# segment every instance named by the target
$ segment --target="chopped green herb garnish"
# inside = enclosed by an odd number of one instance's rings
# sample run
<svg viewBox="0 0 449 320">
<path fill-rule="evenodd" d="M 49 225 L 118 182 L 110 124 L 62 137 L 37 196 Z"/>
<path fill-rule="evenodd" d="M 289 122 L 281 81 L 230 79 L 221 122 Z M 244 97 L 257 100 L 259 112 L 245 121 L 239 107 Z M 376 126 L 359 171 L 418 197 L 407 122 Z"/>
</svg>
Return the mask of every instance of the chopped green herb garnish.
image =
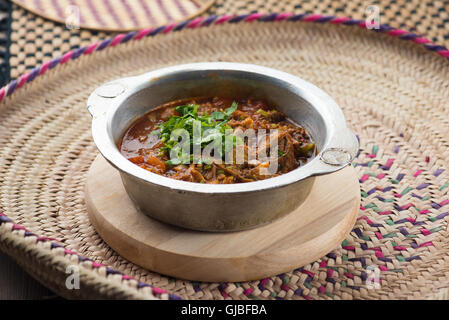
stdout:
<svg viewBox="0 0 449 320">
<path fill-rule="evenodd" d="M 300 153 L 305 156 L 308 156 L 310 152 L 314 150 L 315 148 L 315 144 L 313 143 L 309 143 L 309 144 L 302 146 L 300 146 Z"/>
<path fill-rule="evenodd" d="M 269 113 L 268 115 L 268 112 L 262 109 L 259 109 L 255 112 L 259 114 L 260 114 L 265 117 L 268 117 Z"/>
<path fill-rule="evenodd" d="M 223 111 L 216 111 L 211 114 L 199 114 L 198 111 L 199 106 L 195 104 L 182 105 L 174 108 L 179 115 L 172 116 L 165 122 L 159 125 L 157 132 L 160 138 L 164 142 L 164 146 L 160 148 L 160 155 L 166 154 L 171 155 L 174 153 L 179 157 L 166 161 L 167 164 L 172 165 L 195 162 L 201 163 L 201 159 L 193 159 L 194 150 L 195 146 L 202 151 L 205 147 L 211 143 L 216 146 L 219 153 L 218 155 L 214 154 L 214 157 L 224 158 L 225 154 L 231 150 L 237 145 L 243 143 L 242 139 L 232 134 L 232 129 L 227 123 L 230 119 L 231 114 L 238 108 L 238 104 L 234 101 L 231 106 Z M 188 136 L 184 137 L 182 132 L 187 132 Z M 220 151 L 218 141 L 223 145 Z M 185 141 L 188 137 L 189 141 Z M 208 161 L 202 161 L 207 163 Z"/>
</svg>

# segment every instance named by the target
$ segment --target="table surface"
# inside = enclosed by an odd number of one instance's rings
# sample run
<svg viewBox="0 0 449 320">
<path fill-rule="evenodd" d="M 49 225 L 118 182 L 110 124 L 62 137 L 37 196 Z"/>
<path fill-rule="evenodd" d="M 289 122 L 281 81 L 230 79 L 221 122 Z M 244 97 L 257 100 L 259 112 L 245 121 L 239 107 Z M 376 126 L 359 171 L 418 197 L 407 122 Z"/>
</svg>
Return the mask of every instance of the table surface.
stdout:
<svg viewBox="0 0 449 320">
<path fill-rule="evenodd" d="M 30 276 L 17 265 L 15 261 L 8 256 L 0 252 L 0 300 L 11 299 L 31 299 L 35 300 L 50 299 L 55 299 L 59 297 L 42 285 L 36 280 Z"/>
<path fill-rule="evenodd" d="M 38 25 L 42 19 L 13 4 L 8 16 L 8 10 L 0 11 L 1 37 L 10 37 L 9 53 L 3 54 L 8 49 L 2 48 L 4 41 L 0 41 L 0 62 L 7 65 L 6 71 L 2 71 L 2 76 L 0 86 L 6 82 L 31 69 L 36 65 L 48 60 L 74 47 L 83 45 L 111 35 L 107 33 L 82 30 L 76 33 L 65 30 L 63 26 L 46 20 L 43 27 Z M 382 23 L 386 23 L 420 33 L 441 44 L 445 45 L 449 44 L 449 1 L 417 0 L 408 1 L 404 0 L 373 0 L 365 3 L 377 5 L 381 8 Z M 276 12 L 291 11 L 307 13 L 316 13 L 348 16 L 361 19 L 365 13 L 361 5 L 365 0 L 332 1 L 326 0 L 291 0 L 287 1 L 263 0 L 217 0 L 215 4 L 206 14 L 238 13 L 239 14 L 257 11 L 262 12 Z M 26 273 L 8 256 L 0 252 L 0 299 L 57 299 L 60 298 Z M 37 27 L 24 28 L 24 24 L 31 20 L 37 23 Z M 0 0 L 0 8 L 4 4 L 8 0 Z M 43 38 L 47 38 L 47 42 L 37 43 Z M 51 44 L 47 43 L 50 38 L 54 40 Z M 41 35 L 46 32 L 48 37 Z"/>
</svg>

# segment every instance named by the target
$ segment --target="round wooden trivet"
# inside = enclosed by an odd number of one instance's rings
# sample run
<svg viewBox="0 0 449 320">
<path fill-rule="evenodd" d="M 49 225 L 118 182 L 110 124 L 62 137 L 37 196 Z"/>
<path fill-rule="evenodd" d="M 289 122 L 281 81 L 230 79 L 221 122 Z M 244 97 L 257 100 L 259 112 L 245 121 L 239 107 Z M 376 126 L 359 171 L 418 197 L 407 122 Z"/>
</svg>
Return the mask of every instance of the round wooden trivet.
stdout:
<svg viewBox="0 0 449 320">
<path fill-rule="evenodd" d="M 268 225 L 246 231 L 227 233 L 216 233 L 193 231 L 169 225 L 150 218 L 137 210 L 127 195 L 118 172 L 99 155 L 93 163 L 88 174 L 86 188 L 86 202 L 90 219 L 98 233 L 114 250 L 127 259 L 145 268 L 167 275 L 188 280 L 217 282 L 226 281 L 243 281 L 254 280 L 292 270 L 316 260 L 338 246 L 350 231 L 355 222 L 360 203 L 360 194 L 359 183 L 354 169 L 350 166 L 336 173 L 317 177 L 308 199 L 297 209 L 286 216 Z"/>
</svg>

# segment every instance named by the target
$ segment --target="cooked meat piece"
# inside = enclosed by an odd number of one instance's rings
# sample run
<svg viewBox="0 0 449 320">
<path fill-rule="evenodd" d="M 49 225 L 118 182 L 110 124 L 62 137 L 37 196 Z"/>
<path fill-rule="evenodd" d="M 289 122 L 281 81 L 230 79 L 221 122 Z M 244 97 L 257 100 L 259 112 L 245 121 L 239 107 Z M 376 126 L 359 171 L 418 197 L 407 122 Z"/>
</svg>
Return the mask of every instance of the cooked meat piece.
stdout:
<svg viewBox="0 0 449 320">
<path fill-rule="evenodd" d="M 299 164 L 295 156 L 293 144 L 293 139 L 290 134 L 287 133 L 280 139 L 278 147 L 278 151 L 280 151 L 279 163 L 281 172 L 284 173 L 288 172 L 298 167 Z"/>
<path fill-rule="evenodd" d="M 239 121 L 235 120 L 230 120 L 227 124 L 233 128 L 238 127 L 243 127 L 244 129 L 248 129 L 253 128 L 253 119 L 252 119 L 248 117 L 248 118 Z"/>
<path fill-rule="evenodd" d="M 273 110 L 268 113 L 268 117 L 267 117 L 271 122 L 275 122 L 275 123 L 283 121 L 287 118 L 286 117 L 284 113 L 274 110 Z"/>
<path fill-rule="evenodd" d="M 217 167 L 227 173 L 235 177 L 240 181 L 243 182 L 247 182 L 254 181 L 254 179 L 249 179 L 242 176 L 239 172 L 235 171 L 232 169 L 228 168 L 221 164 L 216 164 Z"/>
<path fill-rule="evenodd" d="M 201 182 L 201 183 L 205 182 L 205 179 L 201 173 L 195 168 L 194 164 L 191 164 L 188 170 L 192 177 L 194 182 Z"/>
</svg>

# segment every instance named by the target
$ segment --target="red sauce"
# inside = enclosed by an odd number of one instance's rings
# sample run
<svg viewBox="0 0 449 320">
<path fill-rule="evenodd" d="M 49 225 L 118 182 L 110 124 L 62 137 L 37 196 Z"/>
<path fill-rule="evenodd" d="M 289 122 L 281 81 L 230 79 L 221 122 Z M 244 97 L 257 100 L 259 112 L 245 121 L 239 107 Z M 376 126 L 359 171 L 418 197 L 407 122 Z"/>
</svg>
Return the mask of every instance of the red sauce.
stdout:
<svg viewBox="0 0 449 320">
<path fill-rule="evenodd" d="M 306 162 L 314 156 L 316 152 L 315 144 L 304 128 L 296 124 L 263 100 L 239 99 L 233 99 L 218 97 L 201 97 L 173 101 L 153 109 L 136 121 L 128 128 L 119 144 L 120 151 L 127 159 L 144 169 L 171 178 L 186 181 L 204 183 L 234 183 L 254 181 L 269 178 L 283 174 L 295 169 Z M 157 133 L 164 130 L 164 124 L 168 126 L 168 121 L 181 121 L 183 109 L 178 109 L 186 105 L 197 105 L 194 115 L 200 119 L 209 118 L 218 114 L 218 118 L 224 114 L 224 119 L 214 119 L 212 126 L 225 122 L 223 125 L 235 132 L 251 129 L 258 133 L 262 130 L 277 130 L 276 136 L 278 143 L 278 152 L 275 172 L 268 173 L 262 169 L 268 167 L 267 161 L 252 160 L 247 157 L 248 150 L 253 150 L 258 156 L 262 149 L 272 158 L 268 147 L 270 143 L 269 136 L 265 138 L 265 147 L 259 145 L 256 149 L 251 146 L 246 138 L 242 139 L 240 147 L 234 147 L 232 151 L 235 155 L 237 148 L 242 148 L 246 151 L 243 163 L 237 163 L 235 158 L 232 163 L 219 163 L 215 161 L 204 163 L 171 163 L 167 140 Z M 234 101 L 238 107 L 233 111 L 233 106 Z M 231 112 L 229 116 L 225 114 Z"/>
</svg>

